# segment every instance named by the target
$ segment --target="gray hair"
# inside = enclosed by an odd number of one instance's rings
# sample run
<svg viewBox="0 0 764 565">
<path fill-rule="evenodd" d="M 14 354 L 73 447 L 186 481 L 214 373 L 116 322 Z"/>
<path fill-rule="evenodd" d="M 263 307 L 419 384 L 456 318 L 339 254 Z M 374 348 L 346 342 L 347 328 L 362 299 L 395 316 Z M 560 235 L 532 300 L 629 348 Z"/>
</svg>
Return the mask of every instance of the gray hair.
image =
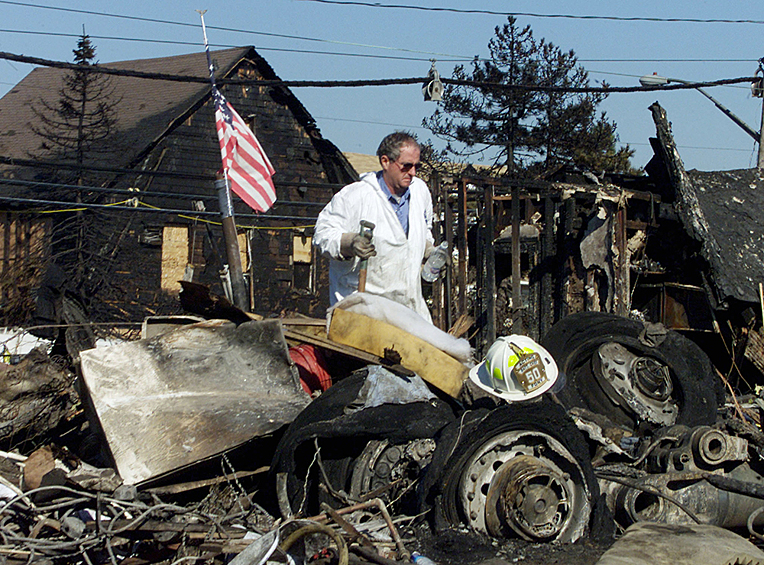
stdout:
<svg viewBox="0 0 764 565">
<path fill-rule="evenodd" d="M 409 145 L 420 149 L 419 143 L 413 135 L 404 131 L 396 131 L 386 136 L 381 142 L 376 153 L 381 163 L 381 156 L 386 156 L 392 161 L 397 161 L 400 155 L 402 148 Z"/>
</svg>

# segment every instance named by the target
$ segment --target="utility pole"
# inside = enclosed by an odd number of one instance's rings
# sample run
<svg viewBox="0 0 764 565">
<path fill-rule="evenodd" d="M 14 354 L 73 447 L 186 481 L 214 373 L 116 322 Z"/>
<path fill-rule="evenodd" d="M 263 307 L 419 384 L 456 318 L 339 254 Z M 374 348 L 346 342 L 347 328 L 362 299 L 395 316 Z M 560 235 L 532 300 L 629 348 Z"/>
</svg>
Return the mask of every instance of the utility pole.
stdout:
<svg viewBox="0 0 764 565">
<path fill-rule="evenodd" d="M 755 80 L 752 82 L 751 89 L 753 97 L 762 98 L 762 111 L 760 132 L 759 139 L 759 146 L 757 162 L 757 167 L 759 170 L 764 169 L 764 58 L 759 60 L 759 67 L 755 74 Z"/>
<path fill-rule="evenodd" d="M 764 169 L 764 127 L 764 58 L 759 60 L 759 68 L 756 73 L 756 79 L 752 82 L 751 89 L 754 97 L 762 98 L 762 118 L 760 131 L 756 131 L 702 88 L 695 86 L 694 89 L 699 92 L 711 101 L 720 110 L 757 142 L 759 145 L 757 164 L 757 169 Z M 689 85 L 695 85 L 693 82 L 680 79 L 663 77 L 656 74 L 643 76 L 639 79 L 641 86 L 657 86 L 672 83 L 677 83 Z"/>
<path fill-rule="evenodd" d="M 236 228 L 233 212 L 233 207 L 227 180 L 222 173 L 218 173 L 215 183 L 218 193 L 224 238 L 226 246 L 226 252 L 228 263 L 228 273 L 230 277 L 233 303 L 237 307 L 245 312 L 249 311 L 249 301 L 246 283 L 243 274 Z"/>
<path fill-rule="evenodd" d="M 761 125 L 760 134 L 758 155 L 757 162 L 757 169 L 764 169 L 764 97 L 758 96 L 762 98 L 762 110 Z"/>
</svg>

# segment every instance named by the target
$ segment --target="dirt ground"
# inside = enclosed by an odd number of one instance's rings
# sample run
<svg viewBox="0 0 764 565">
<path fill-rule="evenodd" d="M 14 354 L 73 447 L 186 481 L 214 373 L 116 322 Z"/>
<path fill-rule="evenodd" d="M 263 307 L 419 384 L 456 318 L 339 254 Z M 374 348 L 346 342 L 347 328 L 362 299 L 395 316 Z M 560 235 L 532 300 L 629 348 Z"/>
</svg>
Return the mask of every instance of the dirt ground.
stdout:
<svg viewBox="0 0 764 565">
<path fill-rule="evenodd" d="M 448 530 L 434 534 L 425 526 L 416 530 L 416 542 L 407 548 L 425 555 L 440 565 L 501 565 L 518 563 L 524 565 L 594 565 L 608 548 L 608 545 L 599 545 L 588 540 L 583 540 L 575 544 L 531 543 L 520 540 L 497 541 L 460 528 Z"/>
</svg>

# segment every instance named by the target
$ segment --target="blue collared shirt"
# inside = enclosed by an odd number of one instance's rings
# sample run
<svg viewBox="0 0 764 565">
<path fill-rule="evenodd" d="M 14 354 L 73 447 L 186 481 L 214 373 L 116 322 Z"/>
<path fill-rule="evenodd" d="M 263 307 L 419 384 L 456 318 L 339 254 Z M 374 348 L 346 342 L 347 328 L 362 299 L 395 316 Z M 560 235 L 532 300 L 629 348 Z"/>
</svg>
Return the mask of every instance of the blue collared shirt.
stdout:
<svg viewBox="0 0 764 565">
<path fill-rule="evenodd" d="M 402 196 L 399 197 L 391 193 L 384 180 L 381 172 L 377 173 L 377 178 L 380 186 L 394 210 L 399 221 L 407 237 L 408 237 L 409 227 L 409 218 L 410 192 L 408 188 Z"/>
</svg>

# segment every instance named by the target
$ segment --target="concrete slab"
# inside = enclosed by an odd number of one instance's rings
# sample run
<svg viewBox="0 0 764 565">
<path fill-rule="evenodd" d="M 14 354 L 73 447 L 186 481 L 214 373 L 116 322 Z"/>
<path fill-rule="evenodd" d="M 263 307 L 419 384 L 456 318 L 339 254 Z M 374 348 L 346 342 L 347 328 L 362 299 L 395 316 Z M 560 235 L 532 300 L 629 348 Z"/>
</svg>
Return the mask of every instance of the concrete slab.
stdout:
<svg viewBox="0 0 764 565">
<path fill-rule="evenodd" d="M 733 564 L 764 565 L 764 553 L 746 539 L 728 530 L 716 526 L 704 525 L 674 525 L 651 523 L 638 523 L 629 527 L 621 538 L 602 556 L 596 565 L 728 565 Z"/>
</svg>

